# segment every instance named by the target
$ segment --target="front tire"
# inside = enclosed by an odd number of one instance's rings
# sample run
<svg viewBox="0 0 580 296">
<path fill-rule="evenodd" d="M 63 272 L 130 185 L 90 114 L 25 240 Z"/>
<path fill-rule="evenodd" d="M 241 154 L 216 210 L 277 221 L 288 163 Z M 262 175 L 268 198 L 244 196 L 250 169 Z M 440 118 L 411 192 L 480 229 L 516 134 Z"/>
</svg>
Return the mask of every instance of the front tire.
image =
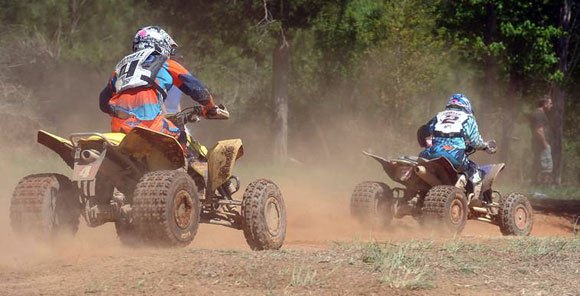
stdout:
<svg viewBox="0 0 580 296">
<path fill-rule="evenodd" d="M 249 184 L 244 193 L 242 204 L 242 227 L 244 235 L 248 244 L 252 250 L 275 250 L 280 249 L 284 241 L 286 232 L 286 210 L 282 195 L 276 184 L 269 180 L 263 179 L 259 179 Z"/>
<path fill-rule="evenodd" d="M 49 240 L 61 235 L 74 236 L 78 231 L 81 206 L 78 197 L 78 193 L 76 188 L 72 182 L 65 176 L 58 174 L 37 174 L 24 177 L 18 184 L 14 190 L 10 208 L 10 218 L 13 231 L 18 235 L 28 235 L 41 240 Z"/>
<path fill-rule="evenodd" d="M 499 226 L 500 230 L 503 235 L 528 236 L 531 232 L 533 225 L 533 211 L 528 199 L 522 193 L 512 193 L 500 199 L 499 216 Z"/>
<path fill-rule="evenodd" d="M 393 196 L 392 191 L 386 183 L 365 181 L 357 185 L 353 191 L 350 204 L 351 215 L 361 222 L 364 223 L 373 223 L 377 222 L 382 225 L 389 226 L 394 216 L 393 205 Z"/>
<path fill-rule="evenodd" d="M 186 172 L 178 170 L 171 171 L 156 171 L 145 174 L 140 180 L 136 187 L 133 197 L 133 220 L 134 230 L 138 232 L 140 239 L 145 243 L 159 246 L 172 247 L 183 247 L 189 245 L 197 233 L 200 217 L 200 204 L 198 192 L 194 182 Z M 134 241 L 130 233 L 124 233 L 125 238 L 121 238 L 121 242 L 130 244 Z M 126 229 L 117 229 L 131 231 L 130 226 Z"/>
<path fill-rule="evenodd" d="M 430 189 L 425 197 L 422 212 L 425 220 L 423 222 L 433 221 L 441 223 L 446 231 L 448 231 L 454 234 L 459 234 L 464 228 L 466 224 L 468 213 L 468 208 L 465 193 L 461 189 L 454 186 L 444 185 L 435 186 Z"/>
</svg>

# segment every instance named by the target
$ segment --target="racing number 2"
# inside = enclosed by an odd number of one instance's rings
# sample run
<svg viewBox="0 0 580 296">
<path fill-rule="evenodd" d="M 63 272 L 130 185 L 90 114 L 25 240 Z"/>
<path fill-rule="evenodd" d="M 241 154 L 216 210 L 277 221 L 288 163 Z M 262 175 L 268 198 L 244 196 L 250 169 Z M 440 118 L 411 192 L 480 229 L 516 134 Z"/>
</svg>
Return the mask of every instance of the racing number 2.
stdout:
<svg viewBox="0 0 580 296">
<path fill-rule="evenodd" d="M 120 70 L 119 73 L 119 77 L 126 76 L 124 77 L 129 78 L 133 76 L 135 72 L 137 66 L 139 62 L 139 60 L 135 60 L 130 63 L 128 69 L 127 66 L 128 64 L 123 65 Z"/>
<path fill-rule="evenodd" d="M 459 116 L 452 114 L 448 114 L 450 113 L 446 114 L 445 113 L 445 118 L 443 119 L 442 124 L 452 124 L 456 122 L 459 118 Z"/>
</svg>

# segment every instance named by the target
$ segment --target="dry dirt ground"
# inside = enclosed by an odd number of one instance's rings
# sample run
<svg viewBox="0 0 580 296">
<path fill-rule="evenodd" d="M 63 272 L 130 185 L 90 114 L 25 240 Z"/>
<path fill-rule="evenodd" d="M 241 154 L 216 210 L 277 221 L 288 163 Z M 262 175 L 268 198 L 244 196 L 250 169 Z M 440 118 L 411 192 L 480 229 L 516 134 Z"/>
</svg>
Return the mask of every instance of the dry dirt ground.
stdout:
<svg viewBox="0 0 580 296">
<path fill-rule="evenodd" d="M 536 215 L 532 238 L 504 238 L 494 225 L 470 220 L 462 235 L 456 238 L 441 237 L 421 229 L 412 218 L 397 219 L 389 229 L 370 229 L 350 219 L 348 211 L 348 192 L 331 193 L 320 188 L 298 188 L 288 181 L 281 186 L 286 201 L 288 214 L 288 230 L 285 244 L 281 251 L 254 252 L 249 250 L 241 232 L 213 225 L 202 225 L 193 243 L 184 249 L 130 249 L 120 245 L 111 224 L 93 230 L 82 226 L 76 238 L 59 240 L 50 246 L 16 239 L 11 232 L 8 219 L 8 198 L 0 199 L 0 233 L 2 237 L 0 248 L 0 295 L 271 295 L 580 295 L 580 238 L 572 236 L 570 221 L 556 216 Z"/>
</svg>

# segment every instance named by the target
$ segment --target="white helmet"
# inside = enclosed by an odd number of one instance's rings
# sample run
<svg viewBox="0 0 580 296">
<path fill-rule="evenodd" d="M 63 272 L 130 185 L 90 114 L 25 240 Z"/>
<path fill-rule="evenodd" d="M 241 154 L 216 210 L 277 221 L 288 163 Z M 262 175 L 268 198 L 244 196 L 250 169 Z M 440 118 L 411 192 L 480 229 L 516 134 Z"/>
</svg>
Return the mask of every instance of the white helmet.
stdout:
<svg viewBox="0 0 580 296">
<path fill-rule="evenodd" d="M 170 35 L 158 26 L 147 26 L 139 30 L 134 37 L 132 47 L 133 53 L 147 48 L 152 48 L 162 55 L 169 57 L 175 53 L 175 48 L 179 45 L 172 39 Z"/>
</svg>

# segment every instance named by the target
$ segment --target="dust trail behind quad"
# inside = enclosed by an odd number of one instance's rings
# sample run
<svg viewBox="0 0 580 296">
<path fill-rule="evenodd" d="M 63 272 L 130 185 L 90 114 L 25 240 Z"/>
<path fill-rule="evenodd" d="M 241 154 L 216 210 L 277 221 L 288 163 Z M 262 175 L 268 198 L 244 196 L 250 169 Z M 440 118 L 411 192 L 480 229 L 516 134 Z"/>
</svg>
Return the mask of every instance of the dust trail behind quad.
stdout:
<svg viewBox="0 0 580 296">
<path fill-rule="evenodd" d="M 283 249 L 323 249 L 331 247 L 336 242 L 369 241 L 405 241 L 419 239 L 446 239 L 421 228 L 417 222 L 409 217 L 394 220 L 389 228 L 370 227 L 359 223 L 351 218 L 349 212 L 349 192 L 333 192 L 312 184 L 303 184 L 297 188 L 290 180 L 281 180 L 280 186 L 284 193 L 288 215 L 287 237 Z M 62 264 L 75 264 L 82 261 L 111 256 L 147 256 L 151 249 L 133 249 L 123 247 L 116 237 L 114 227 L 111 223 L 92 229 L 81 225 L 80 231 L 75 238 L 60 238 L 52 246 L 43 245 L 30 241 L 16 239 L 12 233 L 9 224 L 9 204 L 5 198 L 0 208 L 0 233 L 2 240 L 0 247 L 0 268 L 10 268 L 32 266 L 38 262 L 57 261 Z M 219 226 L 202 224 L 192 244 L 186 248 L 197 249 L 226 249 L 249 250 L 241 232 Z M 570 236 L 566 220 L 555 216 L 536 215 L 532 236 Z M 479 239 L 502 236 L 496 226 L 478 221 L 469 221 L 461 237 L 467 239 Z"/>
</svg>

